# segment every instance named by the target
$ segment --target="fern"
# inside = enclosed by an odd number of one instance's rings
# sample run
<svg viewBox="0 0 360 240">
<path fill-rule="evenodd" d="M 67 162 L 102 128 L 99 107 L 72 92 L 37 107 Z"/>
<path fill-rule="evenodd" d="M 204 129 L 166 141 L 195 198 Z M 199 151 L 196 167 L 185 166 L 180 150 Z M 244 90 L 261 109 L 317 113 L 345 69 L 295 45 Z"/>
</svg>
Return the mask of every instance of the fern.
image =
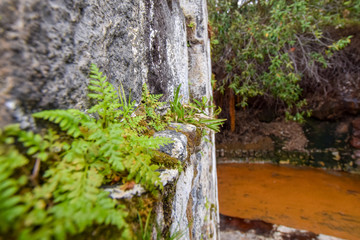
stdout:
<svg viewBox="0 0 360 240">
<path fill-rule="evenodd" d="M 118 226 L 119 229 L 123 229 L 127 225 L 124 218 L 127 214 L 117 211 L 117 207 L 115 207 L 115 202 L 108 197 L 108 193 L 104 192 L 99 188 L 103 181 L 103 175 L 99 174 L 95 166 L 91 165 L 94 159 L 89 155 L 92 147 L 90 143 L 83 140 L 77 140 L 72 143 L 71 148 L 64 157 L 64 161 L 56 167 L 58 171 L 48 175 L 51 177 L 56 177 L 55 181 L 58 185 L 54 194 L 54 201 L 57 202 L 65 201 L 53 208 L 51 212 L 59 219 L 63 218 L 68 221 L 72 221 L 78 232 L 82 232 L 87 227 L 91 226 L 94 222 L 98 224 L 109 224 Z M 69 206 L 68 211 L 64 211 L 65 206 Z M 48 184 L 53 184 L 50 180 Z"/>
<path fill-rule="evenodd" d="M 4 233 L 8 231 L 14 224 L 17 219 L 24 213 L 26 209 L 20 200 L 22 200 L 21 196 L 17 195 L 21 186 L 25 184 L 27 180 L 26 176 L 21 176 L 20 178 L 16 178 L 13 176 L 16 169 L 25 165 L 28 163 L 28 159 L 22 155 L 13 147 L 6 149 L 2 146 L 0 149 L 0 223 L 0 233 Z"/>
<path fill-rule="evenodd" d="M 36 113 L 33 114 L 33 117 L 37 118 L 41 118 L 45 120 L 48 120 L 55 123 L 59 125 L 62 130 L 67 132 L 67 134 L 75 138 L 76 138 L 82 135 L 80 127 L 80 122 L 85 122 L 90 121 L 90 118 L 85 114 L 79 111 L 74 109 L 69 109 L 71 110 L 49 110 Z"/>
<path fill-rule="evenodd" d="M 94 158 L 90 156 L 92 148 L 91 143 L 81 140 L 74 140 L 70 148 L 64 156 L 63 160 L 45 172 L 44 176 L 47 180 L 45 184 L 35 189 L 33 196 L 29 195 L 31 200 L 29 205 L 32 210 L 27 214 L 24 220 L 29 227 L 20 233 L 20 239 L 51 239 L 54 237 L 58 239 L 66 239 L 67 235 L 71 235 L 78 234 L 94 224 L 103 224 L 116 226 L 119 230 L 123 230 L 123 239 L 129 238 L 129 228 L 125 220 L 126 214 L 114 201 L 108 197 L 108 193 L 101 190 L 100 187 L 103 181 L 103 177 L 97 169 L 97 165 L 93 163 Z"/>
<path fill-rule="evenodd" d="M 120 124 L 111 124 L 108 129 L 104 130 L 105 129 L 99 129 L 90 136 L 89 139 L 95 140 L 95 144 L 99 147 L 99 153 L 103 161 L 107 161 L 115 171 L 124 171 L 125 167 L 123 162 L 124 156 L 123 158 L 124 152 L 130 151 L 126 147 L 125 132 Z"/>
<path fill-rule="evenodd" d="M 23 143 L 24 146 L 28 148 L 27 152 L 25 152 L 29 155 L 36 155 L 36 159 L 37 158 L 43 161 L 47 160 L 48 156 L 48 154 L 47 150 L 50 146 L 50 143 L 42 138 L 39 134 L 34 134 L 33 132 L 29 131 L 20 131 L 18 135 L 18 140 Z"/>
<path fill-rule="evenodd" d="M 90 139 L 95 140 L 95 144 L 99 146 L 99 153 L 102 157 L 103 161 L 107 161 L 115 171 L 123 171 L 125 170 L 129 172 L 127 179 L 129 180 L 134 179 L 137 183 L 141 183 L 143 185 L 150 191 L 154 191 L 156 186 L 162 189 L 159 177 L 159 174 L 155 171 L 159 166 L 151 164 L 152 155 L 152 149 L 157 149 L 161 145 L 167 144 L 171 142 L 169 139 L 163 138 L 150 138 L 146 136 L 138 136 L 137 133 L 129 129 L 124 129 L 123 125 L 118 123 L 119 124 L 110 124 L 106 130 L 99 129 L 90 136 Z"/>
<path fill-rule="evenodd" d="M 91 113 L 98 113 L 103 122 L 105 128 L 108 124 L 108 123 L 113 121 L 120 116 L 121 112 L 117 110 L 121 107 L 119 96 L 113 85 L 106 81 L 106 76 L 103 76 L 103 73 L 99 71 L 99 70 L 95 64 L 91 64 L 90 71 L 90 83 L 88 89 L 92 91 L 92 93 L 89 93 L 88 96 L 93 99 L 97 100 L 97 104 L 90 108 L 88 112 Z"/>
<path fill-rule="evenodd" d="M 159 100 L 162 96 L 162 94 L 150 94 L 150 93 L 146 84 L 143 85 L 142 99 L 142 103 L 146 114 L 148 125 L 153 128 L 157 131 L 161 131 L 165 129 L 169 122 L 167 119 L 159 115 L 155 110 L 161 107 L 164 106 L 165 102 L 160 102 Z"/>
</svg>

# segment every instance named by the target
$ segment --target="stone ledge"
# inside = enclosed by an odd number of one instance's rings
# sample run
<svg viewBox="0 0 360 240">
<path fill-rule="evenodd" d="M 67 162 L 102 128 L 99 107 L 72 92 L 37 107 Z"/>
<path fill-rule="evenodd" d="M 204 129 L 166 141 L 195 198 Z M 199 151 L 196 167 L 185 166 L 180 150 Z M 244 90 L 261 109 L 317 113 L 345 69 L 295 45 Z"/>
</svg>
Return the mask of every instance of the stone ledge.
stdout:
<svg viewBox="0 0 360 240">
<path fill-rule="evenodd" d="M 120 188 L 124 185 L 116 185 L 109 187 L 105 187 L 104 190 L 108 192 L 110 192 L 110 197 L 114 199 L 130 199 L 135 196 L 140 196 L 145 193 L 148 192 L 139 184 L 135 184 L 133 188 L 128 190 L 123 190 Z M 162 171 L 160 175 L 161 183 L 162 181 L 163 186 L 165 186 L 169 183 L 172 183 L 178 177 L 179 173 L 177 169 L 167 169 L 163 171 Z"/>
</svg>

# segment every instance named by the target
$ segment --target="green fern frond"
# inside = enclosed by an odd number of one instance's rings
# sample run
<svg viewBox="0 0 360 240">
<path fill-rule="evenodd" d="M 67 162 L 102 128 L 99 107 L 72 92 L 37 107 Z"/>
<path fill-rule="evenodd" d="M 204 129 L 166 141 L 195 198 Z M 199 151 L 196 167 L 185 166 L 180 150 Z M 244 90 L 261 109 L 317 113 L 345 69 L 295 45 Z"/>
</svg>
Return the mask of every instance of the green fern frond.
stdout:
<svg viewBox="0 0 360 240">
<path fill-rule="evenodd" d="M 127 100 L 126 98 L 126 94 L 125 94 L 123 86 L 121 82 L 120 81 L 119 92 L 119 96 L 121 108 L 119 109 L 123 118 L 128 119 L 126 118 L 131 118 L 131 114 L 133 113 L 135 107 L 136 101 L 131 99 L 131 91 Z"/>
<path fill-rule="evenodd" d="M 163 106 L 164 106 L 165 103 L 159 101 L 162 96 L 162 94 L 150 94 L 150 93 L 146 84 L 143 85 L 142 100 L 142 105 L 144 109 L 146 114 L 146 118 L 149 126 L 156 130 L 156 131 L 160 131 L 164 130 L 169 123 L 166 119 L 166 117 L 160 116 L 160 114 L 156 112 L 156 109 L 158 109 Z"/>
<path fill-rule="evenodd" d="M 84 140 L 80 139 L 73 141 L 71 147 L 64 156 L 64 161 L 62 161 L 53 168 L 48 170 L 44 177 L 49 180 L 36 190 L 36 198 L 33 204 L 33 209 L 28 216 L 27 221 L 30 226 L 23 234 L 24 239 L 53 239 L 54 237 L 58 239 L 65 239 L 67 235 L 73 235 L 78 234 L 95 224 L 116 226 L 122 232 L 124 239 L 129 239 L 129 227 L 125 220 L 126 214 L 116 202 L 108 197 L 109 193 L 103 191 L 100 187 L 103 182 L 104 177 L 97 169 L 97 165 L 93 165 L 94 159 L 90 158 L 92 144 Z M 53 206 L 48 208 L 47 212 L 43 212 L 36 208 L 36 202 L 40 199 L 50 199 L 53 198 L 54 202 Z M 52 197 L 44 197 L 50 193 Z M 37 218 L 32 217 L 39 214 Z"/>
<path fill-rule="evenodd" d="M 33 114 L 33 117 L 43 119 L 59 124 L 60 128 L 64 131 L 69 135 L 75 138 L 77 138 L 82 135 L 80 128 L 80 122 L 85 122 L 90 121 L 90 118 L 86 116 L 86 114 L 74 109 L 70 109 L 72 110 L 48 110 L 36 113 Z"/>
<path fill-rule="evenodd" d="M 49 148 L 50 144 L 49 142 L 45 140 L 38 134 L 34 134 L 33 132 L 29 131 L 20 131 L 18 134 L 18 140 L 23 143 L 23 144 L 27 149 L 28 147 L 27 153 L 28 155 L 32 155 L 36 154 L 36 157 L 43 161 L 47 160 L 48 156 L 47 149 Z"/>
<path fill-rule="evenodd" d="M 151 161 L 153 154 L 153 150 L 158 148 L 162 145 L 168 144 L 172 142 L 170 139 L 161 137 L 155 138 L 150 138 L 146 136 L 142 136 L 132 135 L 129 141 L 129 146 L 131 150 L 127 156 L 124 160 L 124 164 L 129 172 L 128 179 L 135 179 L 136 182 L 143 184 L 147 190 L 154 191 L 157 187 L 162 189 L 163 187 L 159 178 L 159 173 L 155 171 L 160 167 L 151 163 Z"/>
<path fill-rule="evenodd" d="M 160 167 L 157 165 L 151 165 L 151 156 L 140 152 L 139 149 L 133 149 L 133 153 L 128 155 L 124 162 L 125 165 L 129 172 L 127 179 L 130 180 L 134 179 L 136 183 L 140 183 L 148 190 L 152 192 L 158 188 L 162 190 L 163 188 L 161 181 L 159 177 L 160 173 L 155 171 Z"/>
<path fill-rule="evenodd" d="M 137 133 L 141 133 L 143 132 L 147 129 L 146 126 L 141 124 L 144 120 L 145 122 L 145 116 L 134 116 L 136 117 L 131 117 L 124 119 L 126 120 L 126 124 L 128 124 L 127 128 L 128 127 L 134 131 L 139 132 Z"/>
<path fill-rule="evenodd" d="M 22 176 L 19 178 L 12 177 L 16 169 L 27 164 L 29 160 L 12 147 L 6 150 L 2 145 L 0 148 L 0 223 L 0 233 L 3 233 L 7 231 L 12 227 L 14 223 L 21 215 L 25 213 L 26 207 L 22 203 L 22 198 L 17 194 L 21 186 L 25 184 L 27 180 L 26 176 Z"/>
<path fill-rule="evenodd" d="M 120 116 L 121 112 L 117 110 L 121 107 L 119 96 L 113 85 L 107 82 L 106 78 L 103 74 L 95 64 L 91 64 L 90 71 L 90 82 L 87 88 L 92 92 L 88 94 L 88 97 L 97 100 L 97 104 L 90 108 L 88 112 L 91 113 L 97 113 L 101 118 L 105 127 L 109 124 L 108 123 L 113 121 Z"/>
<path fill-rule="evenodd" d="M 159 102 L 160 98 L 164 95 L 162 94 L 150 94 L 149 90 L 148 89 L 146 82 L 144 85 L 143 83 L 142 96 L 142 100 L 145 104 L 149 104 L 150 103 L 158 105 L 162 105 L 164 104 L 163 102 Z"/>
<path fill-rule="evenodd" d="M 123 137 L 126 137 L 126 133 L 121 124 L 111 124 L 107 131 L 103 131 L 99 130 L 93 134 L 90 138 L 95 140 L 95 144 L 99 145 L 99 152 L 103 155 L 103 159 L 107 159 L 108 163 L 110 163 L 112 168 L 116 171 L 120 171 L 121 172 L 125 170 L 125 167 L 123 163 L 123 155 L 127 150 L 124 145 L 126 144 L 126 139 Z"/>
</svg>

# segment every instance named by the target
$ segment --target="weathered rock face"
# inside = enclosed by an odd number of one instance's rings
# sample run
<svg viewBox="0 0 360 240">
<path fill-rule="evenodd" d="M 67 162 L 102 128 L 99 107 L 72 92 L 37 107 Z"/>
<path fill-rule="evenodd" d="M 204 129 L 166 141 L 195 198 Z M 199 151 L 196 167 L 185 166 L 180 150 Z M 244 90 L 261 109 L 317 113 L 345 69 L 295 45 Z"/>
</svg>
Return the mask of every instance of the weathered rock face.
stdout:
<svg viewBox="0 0 360 240">
<path fill-rule="evenodd" d="M 188 26 L 187 36 L 190 47 L 189 50 L 189 63 L 191 67 L 189 70 L 190 95 L 195 98 L 200 99 L 204 96 L 209 98 L 212 93 L 211 82 L 211 78 L 210 43 L 207 30 L 208 25 L 207 5 L 205 0 L 199 0 L 195 1 L 191 0 L 180 0 L 180 4 L 184 12 Z M 206 69 L 209 71 L 204 71 Z"/>
<path fill-rule="evenodd" d="M 160 151 L 165 153 L 172 157 L 176 158 L 182 162 L 186 161 L 187 155 L 187 137 L 183 134 L 179 132 L 177 132 L 173 130 L 166 130 L 164 131 L 158 132 L 154 134 L 154 137 L 165 137 L 169 138 L 173 140 L 173 143 L 167 144 L 163 146 L 160 147 Z"/>
<path fill-rule="evenodd" d="M 184 101 L 188 101 L 190 96 L 199 99 L 203 96 L 210 97 L 212 93 L 211 87 L 210 46 L 207 31 L 207 9 L 205 0 L 72 0 L 2 0 L 0 4 L 0 85 L 0 128 L 11 122 L 20 122 L 23 128 L 32 127 L 33 121 L 31 113 L 46 109 L 62 109 L 73 108 L 85 110 L 91 104 L 87 98 L 87 86 L 90 63 L 95 63 L 107 76 L 111 83 L 117 87 L 122 84 L 126 92 L 130 92 L 133 98 L 139 102 L 143 83 L 147 83 L 151 93 L 164 94 L 162 101 L 171 100 L 176 87 L 181 84 L 180 93 L 183 97 Z M 197 148 L 189 150 L 185 169 L 179 176 L 172 173 L 164 173 L 173 183 L 174 194 L 171 199 L 164 193 L 164 199 L 158 203 L 158 221 L 161 222 L 161 217 L 168 219 L 170 233 L 181 231 L 185 233 L 182 239 L 216 239 L 218 235 L 218 211 L 215 145 L 203 140 Z M 184 127 L 183 132 L 190 136 L 197 129 Z M 124 194 L 115 190 L 109 190 L 114 197 Z M 209 133 L 207 137 L 214 143 L 214 135 Z M 136 188 L 135 194 L 141 194 L 144 189 Z"/>
<path fill-rule="evenodd" d="M 164 100 L 170 99 L 177 85 L 182 84 L 181 93 L 186 101 L 189 95 L 188 84 L 188 56 L 185 19 L 182 9 L 177 1 L 150 1 L 141 0 L 135 1 L 51 0 L 5 0 L 0 3 L 0 84 L 0 104 L 5 105 L 1 110 L 0 126 L 13 121 L 19 121 L 25 124 L 30 122 L 29 114 L 43 109 L 70 108 L 84 109 L 88 106 L 87 93 L 87 79 L 90 63 L 95 63 L 106 73 L 110 82 L 117 86 L 122 83 L 126 92 L 132 91 L 133 99 L 140 100 L 142 83 L 148 83 L 151 92 L 164 94 Z"/>
</svg>

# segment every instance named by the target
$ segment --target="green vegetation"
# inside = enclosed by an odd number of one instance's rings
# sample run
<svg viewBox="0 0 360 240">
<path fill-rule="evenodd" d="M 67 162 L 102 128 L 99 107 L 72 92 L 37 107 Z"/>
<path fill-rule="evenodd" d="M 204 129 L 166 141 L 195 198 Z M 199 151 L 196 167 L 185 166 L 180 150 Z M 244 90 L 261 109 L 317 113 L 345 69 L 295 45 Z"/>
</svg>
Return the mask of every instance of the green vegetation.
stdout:
<svg viewBox="0 0 360 240">
<path fill-rule="evenodd" d="M 118 237 L 122 239 L 133 239 L 137 234 L 133 233 L 127 220 L 128 212 L 125 207 L 109 197 L 109 193 L 99 188 L 105 184 L 111 184 L 121 181 L 134 181 L 142 185 L 153 194 L 163 189 L 157 170 L 159 166 L 167 164 L 159 160 L 159 147 L 172 141 L 167 138 L 153 138 L 151 133 L 165 129 L 174 114 L 169 112 L 162 117 L 154 111 L 165 104 L 158 101 L 161 95 L 150 95 L 146 85 L 143 86 L 142 104 L 137 108 L 131 98 L 126 99 L 122 85 L 117 92 L 95 65 L 91 65 L 89 91 L 88 96 L 96 102 L 86 113 L 74 109 L 62 110 L 48 110 L 33 114 L 35 118 L 52 122 L 46 133 L 40 134 L 20 129 L 18 125 L 11 125 L 0 131 L 0 223 L 0 236 L 5 236 L 9 239 L 65 239 L 99 227 L 111 226 L 119 232 Z M 141 234 L 143 239 L 149 238 L 149 214 L 144 227 L 140 219 Z M 213 128 L 211 124 L 197 123 L 192 120 L 196 125 Z M 175 159 L 170 158 L 172 165 L 181 169 Z M 201 105 L 202 109 L 197 111 L 205 111 L 206 105 Z"/>
<path fill-rule="evenodd" d="M 207 128 L 212 130 L 216 132 L 220 132 L 220 127 L 226 119 L 215 119 L 220 114 L 221 110 L 220 108 L 216 108 L 216 106 L 212 104 L 212 99 L 208 100 L 204 95 L 201 102 L 194 99 L 194 103 L 189 103 L 189 105 L 183 105 L 181 100 L 181 96 L 179 96 L 180 84 L 175 91 L 173 100 L 170 105 L 171 107 L 171 113 L 172 117 L 176 122 L 187 123 L 203 128 Z"/>
<path fill-rule="evenodd" d="M 162 94 L 150 94 L 146 84 L 145 83 L 143 87 L 142 102 L 142 106 L 144 109 L 147 117 L 146 121 L 150 127 L 154 128 L 156 131 L 160 131 L 164 130 L 167 125 L 169 124 L 170 120 L 171 119 L 167 116 L 161 116 L 154 111 L 164 106 L 165 104 L 164 102 L 160 102 L 159 100 L 162 96 Z"/>
<path fill-rule="evenodd" d="M 228 0 L 209 0 L 209 16 L 212 29 L 212 53 L 213 67 L 217 82 L 217 89 L 223 93 L 229 88 L 240 98 L 239 105 L 246 107 L 250 99 L 257 96 L 262 96 L 265 101 L 272 101 L 285 110 L 287 119 L 301 121 L 305 114 L 311 114 L 304 108 L 307 103 L 302 94 L 302 86 L 316 86 L 320 89 L 328 84 L 320 74 L 322 68 L 326 68 L 330 64 L 333 54 L 345 47 L 351 42 L 351 35 L 335 39 L 328 33 L 333 29 L 340 29 L 347 26 L 360 23 L 360 2 L 355 0 L 343 1 L 315 0 L 250 0 L 246 1 Z"/>
<path fill-rule="evenodd" d="M 194 28 L 195 24 L 196 23 L 192 22 L 191 23 L 187 25 L 187 27 L 192 28 Z"/>
</svg>

